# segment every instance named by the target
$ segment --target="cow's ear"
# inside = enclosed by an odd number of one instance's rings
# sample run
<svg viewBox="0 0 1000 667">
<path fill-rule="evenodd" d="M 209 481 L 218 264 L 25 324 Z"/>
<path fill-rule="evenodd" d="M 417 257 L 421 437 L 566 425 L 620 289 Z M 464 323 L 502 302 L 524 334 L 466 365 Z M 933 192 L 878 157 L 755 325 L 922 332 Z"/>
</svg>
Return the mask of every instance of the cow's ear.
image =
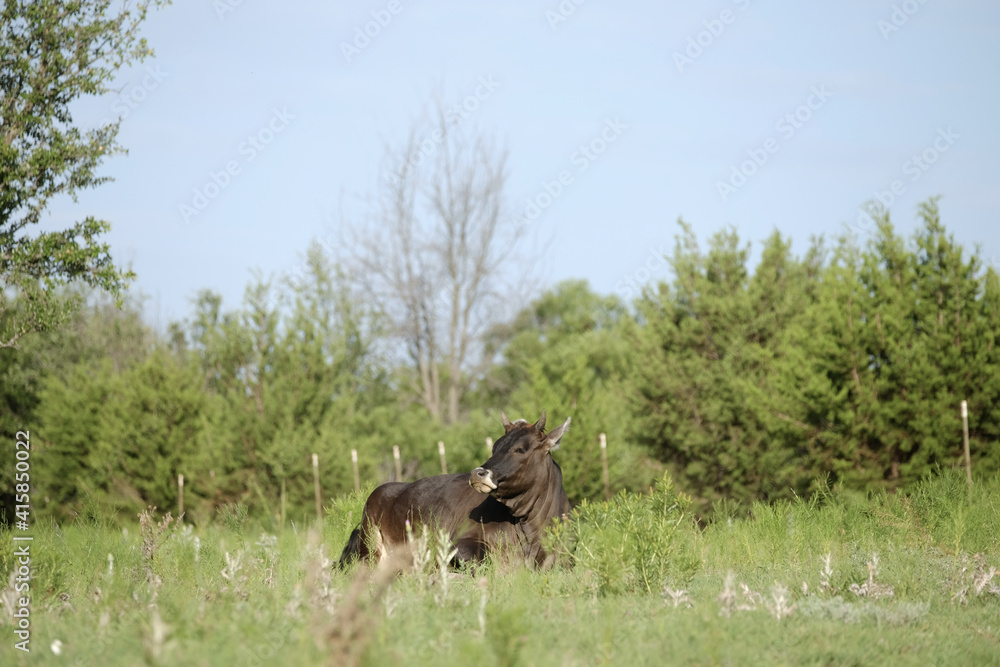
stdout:
<svg viewBox="0 0 1000 667">
<path fill-rule="evenodd" d="M 562 436 L 569 430 L 571 418 L 567 418 L 567 420 L 561 425 L 546 435 L 546 442 L 549 452 L 558 449 Z"/>
<path fill-rule="evenodd" d="M 546 420 L 546 413 L 544 409 L 543 409 L 540 417 L 534 425 L 536 429 L 540 431 L 544 431 L 545 424 Z"/>
</svg>

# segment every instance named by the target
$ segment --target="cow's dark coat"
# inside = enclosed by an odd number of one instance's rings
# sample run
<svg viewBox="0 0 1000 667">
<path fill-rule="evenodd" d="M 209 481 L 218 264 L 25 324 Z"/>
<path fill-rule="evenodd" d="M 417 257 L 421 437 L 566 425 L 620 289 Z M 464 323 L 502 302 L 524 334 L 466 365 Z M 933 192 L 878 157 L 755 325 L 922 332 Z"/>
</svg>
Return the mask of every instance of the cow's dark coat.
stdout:
<svg viewBox="0 0 1000 667">
<path fill-rule="evenodd" d="M 544 431 L 545 411 L 534 425 L 520 419 L 510 423 L 501 412 L 505 433 L 494 445 L 492 456 L 480 467 L 469 473 L 441 475 L 421 479 L 411 483 L 388 482 L 375 489 L 366 502 L 360 524 L 353 532 L 340 558 L 341 567 L 354 559 L 384 560 L 407 541 L 406 522 L 410 522 L 415 531 L 421 523 L 447 531 L 457 551 L 455 561 L 481 561 L 488 552 L 506 545 L 517 550 L 529 565 L 543 565 L 546 558 L 541 542 L 542 532 L 551 519 L 564 516 L 569 510 L 569 502 L 562 484 L 562 472 L 550 455 L 571 423 L 569 419 L 547 435 Z"/>
</svg>

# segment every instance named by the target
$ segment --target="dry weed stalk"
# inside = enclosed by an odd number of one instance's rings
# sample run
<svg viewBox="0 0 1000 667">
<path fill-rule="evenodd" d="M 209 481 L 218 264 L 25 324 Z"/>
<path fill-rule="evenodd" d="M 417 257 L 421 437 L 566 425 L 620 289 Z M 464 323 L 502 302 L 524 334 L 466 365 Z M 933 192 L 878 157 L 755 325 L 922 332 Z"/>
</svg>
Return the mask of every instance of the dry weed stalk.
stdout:
<svg viewBox="0 0 1000 667">
<path fill-rule="evenodd" d="M 735 586 L 735 576 L 732 572 L 728 572 L 724 581 L 724 587 L 717 599 L 721 606 L 720 615 L 729 617 L 733 611 L 751 611 L 757 609 L 762 600 L 762 596 L 748 587 L 745 583 L 740 582 L 739 587 L 742 597 L 738 595 Z"/>
<path fill-rule="evenodd" d="M 247 575 L 243 572 L 244 568 L 243 561 L 244 553 L 242 550 L 231 555 L 228 551 L 225 554 L 226 566 L 221 570 L 221 575 L 231 585 L 233 594 L 244 599 L 249 595 L 244 586 L 247 580 Z M 229 589 L 229 587 L 224 587 L 223 592 Z"/>
<path fill-rule="evenodd" d="M 264 584 L 270 588 L 274 588 L 274 574 L 278 553 L 277 544 L 278 540 L 277 536 L 265 533 L 261 535 L 256 545 L 264 551 L 264 558 L 263 563 L 265 564 L 264 575 Z"/>
<path fill-rule="evenodd" d="M 412 559 L 412 567 L 413 571 L 422 575 L 431 561 L 432 555 L 429 532 L 426 526 L 422 527 L 419 537 L 414 537 L 412 527 L 410 521 L 406 519 L 405 526 L 409 548 Z M 426 584 L 426 578 L 422 581 Z"/>
<path fill-rule="evenodd" d="M 693 606 L 693 602 L 686 590 L 680 589 L 673 589 L 668 586 L 664 586 L 662 593 L 665 602 L 671 603 L 673 608 L 676 608 L 683 604 L 684 606 L 689 608 Z"/>
<path fill-rule="evenodd" d="M 163 621 L 156 606 L 151 606 L 149 628 L 144 628 L 143 635 L 143 647 L 148 663 L 152 664 L 156 664 L 160 662 L 168 645 L 166 640 L 170 630 L 169 626 Z"/>
<path fill-rule="evenodd" d="M 820 577 L 819 588 L 821 592 L 835 593 L 838 591 L 832 587 L 830 580 L 834 572 L 832 568 L 832 554 L 828 552 L 823 558 L 823 566 L 820 572 Z"/>
<path fill-rule="evenodd" d="M 789 592 L 785 586 L 775 581 L 775 584 L 771 591 L 771 601 L 765 605 L 769 612 L 780 622 L 782 618 L 786 617 L 792 614 L 796 608 L 796 604 L 790 604 L 790 598 L 787 597 Z"/>
<path fill-rule="evenodd" d="M 987 568 L 984 557 L 980 554 L 976 554 L 971 557 L 975 564 L 975 569 L 971 573 L 968 565 L 962 568 L 956 577 L 962 585 L 952 596 L 951 600 L 952 604 L 967 605 L 970 594 L 974 597 L 980 597 L 984 595 L 995 595 L 1000 596 L 1000 587 L 992 581 L 1000 574 L 994 566 Z"/>
<path fill-rule="evenodd" d="M 406 567 L 406 558 L 402 555 L 396 555 L 380 563 L 373 572 L 363 567 L 359 569 L 354 579 L 333 614 L 323 614 L 317 609 L 316 634 L 317 641 L 329 650 L 330 664 L 338 667 L 359 665 L 380 617 L 377 609 L 391 582 Z"/>
<path fill-rule="evenodd" d="M 879 559 L 877 553 L 873 553 L 871 559 L 867 565 L 869 573 L 868 580 L 862 584 L 852 583 L 848 589 L 858 597 L 867 597 L 872 599 L 876 599 L 894 596 L 894 590 L 892 586 L 887 584 L 882 584 L 874 581 L 874 577 L 878 570 Z"/>
<path fill-rule="evenodd" d="M 164 539 L 164 534 L 174 520 L 169 510 L 158 523 L 155 518 L 156 506 L 148 506 L 146 510 L 138 514 L 142 539 L 141 550 L 145 560 L 145 567 L 147 578 L 153 580 L 152 563 L 156 554 Z"/>
<path fill-rule="evenodd" d="M 477 617 L 479 624 L 479 629 L 481 637 L 485 637 L 486 615 L 486 610 L 488 599 L 488 579 L 485 577 L 481 577 L 477 583 L 481 593 L 481 597 Z"/>
<path fill-rule="evenodd" d="M 306 571 L 305 584 L 306 588 L 309 592 L 309 604 L 316 612 L 321 610 L 330 615 L 334 614 L 339 593 L 334 589 L 331 572 L 332 562 L 326 553 L 326 547 L 317 532 L 311 531 L 309 537 L 305 567 Z"/>
<path fill-rule="evenodd" d="M 452 560 L 457 554 L 457 548 L 454 547 L 450 536 L 447 531 L 443 529 L 439 529 L 436 534 L 436 554 L 437 572 L 441 585 L 441 596 L 435 595 L 435 600 L 441 607 L 447 599 L 451 573 L 449 571 L 449 567 Z"/>
<path fill-rule="evenodd" d="M 996 595 L 1000 595 L 1000 587 L 992 583 L 993 578 L 997 575 L 997 571 L 995 567 L 990 567 L 988 572 L 983 570 L 978 571 L 973 580 L 973 589 L 976 596 L 980 596 L 985 592 Z"/>
</svg>

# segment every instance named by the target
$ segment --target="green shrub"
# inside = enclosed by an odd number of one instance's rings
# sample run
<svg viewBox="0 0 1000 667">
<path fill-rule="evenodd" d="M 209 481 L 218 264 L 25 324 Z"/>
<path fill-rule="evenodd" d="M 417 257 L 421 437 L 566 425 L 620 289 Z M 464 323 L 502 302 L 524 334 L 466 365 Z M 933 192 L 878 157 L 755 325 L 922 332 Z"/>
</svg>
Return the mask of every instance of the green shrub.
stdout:
<svg viewBox="0 0 1000 667">
<path fill-rule="evenodd" d="M 571 520 L 558 523 L 548 534 L 549 546 L 560 560 L 594 575 L 598 591 L 602 594 L 640 591 L 657 593 L 666 582 L 687 581 L 699 567 L 696 559 L 680 547 L 679 533 L 683 527 L 689 527 L 692 519 L 688 512 L 691 502 L 688 496 L 675 492 L 669 473 L 665 473 L 647 495 L 623 491 L 609 500 L 600 502 L 582 502 L 574 511 Z"/>
</svg>

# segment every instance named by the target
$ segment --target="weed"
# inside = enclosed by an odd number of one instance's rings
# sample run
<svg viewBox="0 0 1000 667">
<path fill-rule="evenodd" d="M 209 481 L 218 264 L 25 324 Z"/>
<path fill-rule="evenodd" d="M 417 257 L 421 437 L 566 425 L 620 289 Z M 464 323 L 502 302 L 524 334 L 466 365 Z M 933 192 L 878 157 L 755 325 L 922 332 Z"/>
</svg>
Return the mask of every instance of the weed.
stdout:
<svg viewBox="0 0 1000 667">
<path fill-rule="evenodd" d="M 365 568 L 360 568 L 336 609 L 327 615 L 326 619 L 319 618 L 315 621 L 317 638 L 329 651 L 332 664 L 350 666 L 359 664 L 377 625 L 377 607 L 394 577 L 402 570 L 404 561 L 400 555 L 380 563 L 370 576 Z"/>
<path fill-rule="evenodd" d="M 878 569 L 879 561 L 878 553 L 873 553 L 871 559 L 867 564 L 869 576 L 867 580 L 859 586 L 856 582 L 850 585 L 849 590 L 857 596 L 876 599 L 894 596 L 894 590 L 891 585 L 883 584 L 874 581 L 875 575 Z"/>
<path fill-rule="evenodd" d="M 659 592 L 668 576 L 683 581 L 688 579 L 698 567 L 698 562 L 679 551 L 677 533 L 692 524 L 687 512 L 690 505 L 690 498 L 675 492 L 669 475 L 665 474 L 648 495 L 623 492 L 604 502 L 593 503 L 583 502 L 574 511 L 571 521 L 556 522 L 546 538 L 546 550 L 554 552 L 557 560 L 596 573 L 599 593 L 614 594 L 628 591 Z"/>
<path fill-rule="evenodd" d="M 235 523 L 176 527 L 151 513 L 134 525 L 120 527 L 87 521 L 37 526 L 31 548 L 32 646 L 55 660 L 51 647 L 58 637 L 59 661 L 72 665 L 394 664 L 399 665 L 493 664 L 996 664 L 996 610 L 1000 603 L 999 478 L 978 481 L 970 501 L 966 486 L 942 475 L 909 492 L 848 496 L 833 489 L 819 502 L 802 500 L 755 506 L 751 515 L 733 508 L 728 517 L 700 527 L 690 522 L 678 494 L 630 494 L 578 509 L 572 520 L 559 522 L 550 538 L 560 548 L 553 568 L 530 571 L 506 558 L 490 558 L 472 571 L 449 571 L 451 544 L 437 531 L 413 527 L 415 551 L 401 550 L 395 557 L 412 569 L 400 575 L 398 563 L 371 571 L 361 566 L 353 576 L 332 568 L 330 549 L 341 547 L 364 498 L 344 500 L 342 515 L 329 514 L 322 530 L 285 529 L 251 535 L 234 511 Z M 7 579 L 18 567 L 10 532 L 0 531 L 0 621 L 8 630 L 18 582 Z M 18 664 L 18 651 L 8 642 L 0 644 L 0 664 Z M 639 559 L 656 556 L 644 574 Z"/>
<path fill-rule="evenodd" d="M 154 574 L 153 563 L 157 552 L 165 539 L 164 535 L 174 519 L 169 511 L 158 523 L 155 518 L 156 506 L 148 506 L 146 510 L 138 514 L 142 539 L 141 552 L 144 558 L 144 566 L 147 579 L 154 584 L 154 590 L 158 588 L 159 577 Z"/>
<path fill-rule="evenodd" d="M 242 538 L 247 520 L 248 516 L 248 510 L 247 506 L 240 502 L 223 504 L 218 511 L 218 517 L 222 524 L 231 531 Z"/>
<path fill-rule="evenodd" d="M 796 604 L 790 604 L 789 593 L 788 588 L 776 581 L 771 590 L 771 600 L 765 605 L 769 612 L 780 622 L 782 618 L 789 616 L 796 608 Z"/>
<path fill-rule="evenodd" d="M 836 593 L 837 589 L 832 586 L 830 582 L 834 572 L 832 568 L 832 554 L 829 552 L 822 557 L 823 565 L 820 571 L 819 590 L 825 593 Z"/>
<path fill-rule="evenodd" d="M 665 602 L 669 602 L 675 609 L 682 605 L 689 608 L 693 606 L 693 603 L 687 591 L 682 589 L 673 589 L 668 586 L 664 586 L 662 593 Z"/>
<path fill-rule="evenodd" d="M 744 583 L 740 581 L 738 594 L 735 586 L 736 578 L 732 572 L 728 572 L 725 577 L 722 591 L 717 598 L 720 605 L 720 615 L 728 617 L 735 611 L 752 611 L 757 609 L 762 600 L 761 595 L 751 589 Z"/>
</svg>

